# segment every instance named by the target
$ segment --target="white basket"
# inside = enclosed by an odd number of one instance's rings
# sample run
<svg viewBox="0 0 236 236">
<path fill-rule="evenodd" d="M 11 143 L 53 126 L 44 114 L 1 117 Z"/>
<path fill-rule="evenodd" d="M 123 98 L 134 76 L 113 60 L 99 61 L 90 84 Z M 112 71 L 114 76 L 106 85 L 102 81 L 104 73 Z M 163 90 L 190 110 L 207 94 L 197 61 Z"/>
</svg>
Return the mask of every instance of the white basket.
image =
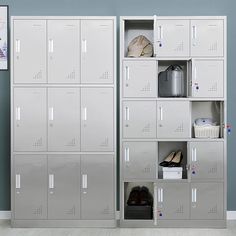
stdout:
<svg viewBox="0 0 236 236">
<path fill-rule="evenodd" d="M 195 138 L 219 138 L 220 128 L 220 126 L 198 126 L 194 124 L 194 128 Z"/>
</svg>

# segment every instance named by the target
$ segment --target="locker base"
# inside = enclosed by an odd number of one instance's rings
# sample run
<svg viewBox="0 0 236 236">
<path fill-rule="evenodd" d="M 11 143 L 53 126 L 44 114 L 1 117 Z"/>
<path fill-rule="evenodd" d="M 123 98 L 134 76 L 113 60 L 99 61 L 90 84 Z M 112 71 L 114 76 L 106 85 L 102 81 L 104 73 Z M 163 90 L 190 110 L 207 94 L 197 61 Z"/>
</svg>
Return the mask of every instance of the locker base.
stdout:
<svg viewBox="0 0 236 236">
<path fill-rule="evenodd" d="M 90 227 L 101 228 L 114 228 L 118 225 L 116 220 L 12 220 L 10 225 L 14 228 L 60 228 L 75 227 L 73 228 L 80 227 L 87 227 L 92 228 Z"/>
</svg>

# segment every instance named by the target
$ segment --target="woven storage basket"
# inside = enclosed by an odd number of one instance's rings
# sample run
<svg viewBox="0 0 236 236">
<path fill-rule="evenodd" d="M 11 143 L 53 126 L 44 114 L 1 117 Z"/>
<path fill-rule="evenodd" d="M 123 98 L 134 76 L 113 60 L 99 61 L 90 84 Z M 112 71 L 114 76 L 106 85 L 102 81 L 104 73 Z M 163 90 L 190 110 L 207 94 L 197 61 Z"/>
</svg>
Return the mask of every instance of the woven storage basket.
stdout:
<svg viewBox="0 0 236 236">
<path fill-rule="evenodd" d="M 194 130 L 195 138 L 219 138 L 220 128 L 220 126 L 198 126 L 194 124 Z"/>
</svg>

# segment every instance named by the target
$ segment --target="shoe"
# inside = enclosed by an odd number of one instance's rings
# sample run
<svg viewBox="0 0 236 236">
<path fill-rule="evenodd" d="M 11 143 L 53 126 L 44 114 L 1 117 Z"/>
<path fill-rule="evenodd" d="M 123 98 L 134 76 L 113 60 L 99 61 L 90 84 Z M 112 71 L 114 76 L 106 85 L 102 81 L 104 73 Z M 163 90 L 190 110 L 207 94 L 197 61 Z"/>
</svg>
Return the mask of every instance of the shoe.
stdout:
<svg viewBox="0 0 236 236">
<path fill-rule="evenodd" d="M 174 157 L 176 153 L 175 152 L 171 152 L 165 159 L 165 160 L 160 163 L 159 165 L 163 167 L 168 167 L 170 163 Z"/>
<path fill-rule="evenodd" d="M 144 186 L 142 186 L 140 192 L 140 205 L 145 206 L 151 206 L 153 201 L 152 195 L 150 193 L 148 188 Z"/>
<path fill-rule="evenodd" d="M 141 189 L 140 186 L 135 186 L 137 187 L 133 187 L 131 191 L 128 199 L 127 204 L 132 206 L 137 205 L 141 204 L 140 203 L 140 193 Z"/>
<path fill-rule="evenodd" d="M 170 162 L 168 166 L 169 167 L 179 167 L 183 158 L 183 155 L 181 151 L 178 151 L 175 155 L 174 157 Z"/>
</svg>

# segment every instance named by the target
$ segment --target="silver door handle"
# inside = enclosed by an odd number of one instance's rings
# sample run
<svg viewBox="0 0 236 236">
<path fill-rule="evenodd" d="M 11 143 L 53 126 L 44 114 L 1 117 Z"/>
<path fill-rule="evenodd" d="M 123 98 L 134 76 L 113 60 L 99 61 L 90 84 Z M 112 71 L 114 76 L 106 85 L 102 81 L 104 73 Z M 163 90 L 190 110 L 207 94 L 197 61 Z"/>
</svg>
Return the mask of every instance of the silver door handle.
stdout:
<svg viewBox="0 0 236 236">
<path fill-rule="evenodd" d="M 163 118 L 163 107 L 160 106 L 159 109 L 159 120 L 161 120 L 162 122 Z"/>
<path fill-rule="evenodd" d="M 158 26 L 158 39 L 163 39 L 163 27 L 162 26 Z"/>
<path fill-rule="evenodd" d="M 192 188 L 192 203 L 196 203 L 197 201 L 197 189 L 196 188 Z"/>
<path fill-rule="evenodd" d="M 88 40 L 84 39 L 82 41 L 82 52 L 85 53 L 87 52 L 87 41 Z"/>
<path fill-rule="evenodd" d="M 158 188 L 158 202 L 163 202 L 163 188 Z"/>
<path fill-rule="evenodd" d="M 154 225 L 157 225 L 157 186 L 154 182 L 154 198 L 153 207 L 153 211 Z"/>
<path fill-rule="evenodd" d="M 129 66 L 126 66 L 125 69 L 125 76 L 126 80 L 129 80 L 130 79 Z"/>
<path fill-rule="evenodd" d="M 49 121 L 53 121 L 54 119 L 54 109 L 55 108 L 51 107 L 49 109 Z"/>
<path fill-rule="evenodd" d="M 87 119 L 87 107 L 84 107 L 83 110 L 82 114 L 83 114 L 82 120 L 83 119 L 85 122 Z"/>
<path fill-rule="evenodd" d="M 192 25 L 192 39 L 196 39 L 197 37 L 197 32 L 195 24 L 193 27 Z"/>
<path fill-rule="evenodd" d="M 54 51 L 54 43 L 53 39 L 49 39 L 49 42 L 48 47 L 49 53 L 53 53 Z"/>
<path fill-rule="evenodd" d="M 87 189 L 87 174 L 83 174 L 82 177 L 82 187 L 83 189 Z"/>
<path fill-rule="evenodd" d="M 129 107 L 127 105 L 125 108 L 125 120 L 128 121 L 129 121 L 130 118 L 129 113 Z"/>
<path fill-rule="evenodd" d="M 20 189 L 21 187 L 21 183 L 20 174 L 16 174 L 16 175 L 15 178 L 16 176 L 15 182 L 16 180 L 15 187 L 16 185 L 16 189 Z"/>
<path fill-rule="evenodd" d="M 16 107 L 16 120 L 19 121 L 20 121 L 21 117 L 21 111 L 20 107 Z"/>
<path fill-rule="evenodd" d="M 54 174 L 49 174 L 49 189 L 53 189 L 54 187 Z"/>
<path fill-rule="evenodd" d="M 129 148 L 127 146 L 125 149 L 125 162 L 129 162 L 130 161 L 129 156 Z"/>
<path fill-rule="evenodd" d="M 194 79 L 196 82 L 197 78 L 197 69 L 195 65 L 194 70 Z"/>
<path fill-rule="evenodd" d="M 197 151 L 195 147 L 193 149 L 192 147 L 192 152 L 191 156 L 192 162 L 196 162 L 197 160 Z"/>
<path fill-rule="evenodd" d="M 16 39 L 15 44 L 16 49 L 16 53 L 20 53 L 20 40 L 18 39 Z"/>
</svg>

